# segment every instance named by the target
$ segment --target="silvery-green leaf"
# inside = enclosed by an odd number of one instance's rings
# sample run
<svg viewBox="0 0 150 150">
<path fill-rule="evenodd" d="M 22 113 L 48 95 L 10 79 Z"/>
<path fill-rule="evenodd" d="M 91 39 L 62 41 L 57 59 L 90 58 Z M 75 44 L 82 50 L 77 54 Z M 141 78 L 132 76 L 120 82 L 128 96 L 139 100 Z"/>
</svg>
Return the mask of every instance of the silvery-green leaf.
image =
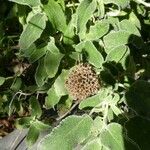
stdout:
<svg viewBox="0 0 150 150">
<path fill-rule="evenodd" d="M 93 120 L 88 116 L 87 115 L 81 116 L 77 116 L 71 115 L 73 116 L 68 117 L 61 122 L 59 126 L 55 127 L 50 134 L 43 138 L 39 144 L 37 149 L 40 150 L 48 150 L 46 149 L 53 150 L 70 150 L 74 149 L 77 145 L 81 143 L 87 138 L 90 133 L 92 124 L 93 124 Z"/>
</svg>

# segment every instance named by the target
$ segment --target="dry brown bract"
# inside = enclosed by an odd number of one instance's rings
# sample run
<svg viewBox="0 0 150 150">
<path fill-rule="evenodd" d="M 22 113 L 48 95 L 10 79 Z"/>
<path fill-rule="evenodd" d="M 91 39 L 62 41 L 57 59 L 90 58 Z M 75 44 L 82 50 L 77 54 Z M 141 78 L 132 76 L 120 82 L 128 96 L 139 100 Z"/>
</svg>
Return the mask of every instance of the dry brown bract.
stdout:
<svg viewBox="0 0 150 150">
<path fill-rule="evenodd" d="M 74 100 L 82 100 L 88 97 L 97 93 L 100 87 L 100 86 L 99 82 L 98 77 L 95 72 L 92 68 L 92 66 L 86 63 L 80 63 L 72 68 L 69 74 L 68 79 L 67 79 L 65 84 L 68 91 L 70 95 L 71 96 L 72 96 Z"/>
</svg>

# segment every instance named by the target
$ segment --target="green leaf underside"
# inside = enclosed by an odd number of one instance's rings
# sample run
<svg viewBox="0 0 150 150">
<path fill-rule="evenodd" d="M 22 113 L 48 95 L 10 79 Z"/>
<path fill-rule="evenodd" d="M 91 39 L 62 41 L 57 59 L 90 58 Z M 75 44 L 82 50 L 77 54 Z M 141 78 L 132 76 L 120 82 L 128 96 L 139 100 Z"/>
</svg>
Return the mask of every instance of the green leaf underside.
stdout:
<svg viewBox="0 0 150 150">
<path fill-rule="evenodd" d="M 22 33 L 20 37 L 19 43 L 20 47 L 20 49 L 26 49 L 30 47 L 32 43 L 36 41 L 39 38 L 46 26 L 46 18 L 45 14 L 38 13 L 36 14 L 30 19 Z"/>
<path fill-rule="evenodd" d="M 40 142 L 38 146 L 38 150 L 48 150 L 46 149 L 52 150 L 56 149 L 57 150 L 63 150 L 61 149 L 67 150 L 71 150 L 77 146 L 77 144 L 79 144 L 85 140 L 89 134 L 90 130 L 91 127 L 93 122 L 91 118 L 90 117 L 86 115 L 82 116 L 75 116 L 73 115 L 63 120 L 58 127 L 54 128 L 51 133 L 47 136 Z"/>
</svg>

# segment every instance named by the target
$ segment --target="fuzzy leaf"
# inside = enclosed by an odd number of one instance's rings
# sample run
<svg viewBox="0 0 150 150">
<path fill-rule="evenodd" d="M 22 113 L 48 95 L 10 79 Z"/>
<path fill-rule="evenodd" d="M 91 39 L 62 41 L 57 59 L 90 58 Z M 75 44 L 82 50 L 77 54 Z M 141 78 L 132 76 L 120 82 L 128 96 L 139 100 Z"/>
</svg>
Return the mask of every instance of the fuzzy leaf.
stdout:
<svg viewBox="0 0 150 150">
<path fill-rule="evenodd" d="M 67 71 L 63 70 L 62 72 L 56 80 L 55 79 L 54 87 L 57 95 L 60 96 L 67 95 L 67 92 L 65 86 L 65 80 L 68 73 Z"/>
<path fill-rule="evenodd" d="M 55 90 L 53 86 L 52 88 L 49 89 L 47 93 L 48 95 L 45 100 L 45 105 L 47 109 L 49 108 L 53 108 L 59 101 L 60 100 L 60 96 L 57 95 Z"/>
<path fill-rule="evenodd" d="M 68 25 L 66 30 L 64 34 L 63 40 L 65 44 L 70 44 L 70 45 L 74 43 L 75 39 L 75 34 L 74 30 L 76 26 L 76 15 L 74 14 L 73 13 L 72 18 L 69 24 Z"/>
<path fill-rule="evenodd" d="M 45 47 L 39 48 L 35 48 L 34 52 L 28 57 L 29 61 L 32 63 L 33 63 L 38 60 L 43 56 L 46 54 L 47 49 L 46 45 Z"/>
<path fill-rule="evenodd" d="M 44 58 L 43 58 L 38 61 L 38 65 L 36 70 L 35 77 L 36 84 L 40 87 L 42 87 L 46 81 L 46 80 L 48 76 L 47 71 L 46 73 L 46 69 L 44 65 Z"/>
<path fill-rule="evenodd" d="M 140 36 L 140 33 L 138 29 L 130 20 L 125 19 L 123 20 L 119 23 L 119 25 L 121 30 L 124 30 L 138 36 Z"/>
<path fill-rule="evenodd" d="M 49 42 L 47 47 L 48 49 L 47 53 L 45 57 L 45 65 L 46 71 L 49 77 L 49 78 L 53 78 L 57 72 L 58 70 L 59 65 L 61 60 L 64 55 L 59 52 L 59 50 L 55 45 L 53 40 L 50 42 Z"/>
<path fill-rule="evenodd" d="M 67 26 L 66 24 L 66 20 L 65 15 L 61 7 L 58 3 L 59 2 L 53 1 L 55 0 L 50 0 L 47 5 L 44 6 L 44 10 L 47 15 L 49 20 L 55 29 L 60 31 L 65 32 Z"/>
<path fill-rule="evenodd" d="M 34 15 L 29 21 L 23 31 L 20 37 L 19 43 L 20 47 L 20 49 L 26 49 L 30 47 L 32 43 L 36 41 L 39 38 L 46 26 L 46 18 L 45 14 L 38 13 Z"/>
<path fill-rule="evenodd" d="M 84 47 L 86 52 L 88 53 L 88 59 L 91 64 L 96 67 L 99 68 L 103 65 L 102 64 L 104 61 L 103 57 L 100 52 L 99 52 L 91 41 L 87 41 L 86 43 L 85 41 L 85 47 Z"/>
<path fill-rule="evenodd" d="M 88 107 L 93 107 L 99 104 L 100 103 L 100 99 L 99 96 L 101 95 L 98 94 L 93 96 L 92 96 L 85 99 L 86 100 L 81 101 L 79 105 L 79 109 L 82 109 Z"/>
<path fill-rule="evenodd" d="M 12 2 L 13 2 L 24 5 L 27 5 L 31 7 L 37 6 L 42 4 L 41 3 L 40 0 L 8 0 Z"/>
<path fill-rule="evenodd" d="M 89 32 L 86 36 L 86 40 L 96 40 L 100 38 L 106 34 L 108 32 L 109 28 L 109 24 L 105 22 L 99 22 L 101 21 L 97 22 L 92 26 L 90 27 L 90 31 Z"/>
<path fill-rule="evenodd" d="M 106 58 L 106 61 L 113 61 L 118 62 L 124 57 L 126 52 L 127 52 L 127 47 L 124 45 L 117 47 L 111 50 L 108 54 Z"/>
<path fill-rule="evenodd" d="M 39 144 L 38 146 L 38 150 L 48 150 L 46 149 L 53 150 L 71 150 L 75 148 L 75 147 L 86 139 L 90 132 L 90 131 L 93 121 L 89 116 L 85 115 L 83 116 L 71 116 L 63 120 L 58 127 L 54 128 L 50 134 L 44 138 L 42 140 Z"/>
<path fill-rule="evenodd" d="M 101 136 L 101 140 L 102 144 L 108 148 L 111 148 L 111 150 L 124 150 L 124 141 L 122 133 L 122 129 L 121 125 L 120 125 L 116 123 L 112 123 L 108 125 L 104 131 L 103 129 L 103 131 L 100 136 Z"/>
<path fill-rule="evenodd" d="M 85 32 L 86 24 L 93 14 L 94 10 L 95 12 L 96 6 L 96 0 L 82 0 L 80 4 L 77 9 L 77 31 L 81 33 L 82 33 L 84 30 Z"/>
<path fill-rule="evenodd" d="M 106 35 L 103 40 L 104 40 L 104 43 L 106 47 L 106 53 L 109 53 L 113 48 L 118 47 L 122 45 L 124 45 L 130 43 L 132 39 L 131 38 L 131 34 L 129 32 L 125 31 L 118 31 L 116 32 L 112 32 Z"/>
<path fill-rule="evenodd" d="M 102 149 L 102 145 L 100 139 L 98 138 L 95 139 L 87 143 L 81 150 L 101 150 Z"/>
</svg>

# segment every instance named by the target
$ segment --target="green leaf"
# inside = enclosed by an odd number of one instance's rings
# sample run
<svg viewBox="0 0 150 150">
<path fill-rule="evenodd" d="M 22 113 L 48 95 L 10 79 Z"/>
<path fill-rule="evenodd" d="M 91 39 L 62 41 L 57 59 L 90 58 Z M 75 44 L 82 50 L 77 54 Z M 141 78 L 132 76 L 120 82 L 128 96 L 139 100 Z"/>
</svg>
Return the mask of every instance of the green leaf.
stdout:
<svg viewBox="0 0 150 150">
<path fill-rule="evenodd" d="M 97 94 L 97 95 L 92 96 L 85 99 L 81 101 L 79 105 L 79 109 L 82 109 L 88 107 L 94 107 L 100 103 L 100 97 L 99 99 L 100 95 L 101 94 Z"/>
<path fill-rule="evenodd" d="M 60 98 L 61 97 L 57 95 L 55 90 L 54 87 L 51 87 L 48 91 L 47 93 L 48 95 L 45 100 L 45 105 L 47 109 L 52 108 L 59 102 Z"/>
<path fill-rule="evenodd" d="M 46 149 L 53 150 L 71 150 L 75 148 L 75 147 L 86 139 L 90 133 L 90 131 L 93 121 L 90 117 L 86 115 L 82 116 L 75 116 L 71 115 L 73 116 L 68 117 L 62 121 L 58 127 L 54 128 L 50 134 L 44 138 L 42 140 L 39 144 L 37 149 L 40 150 L 48 150 Z"/>
<path fill-rule="evenodd" d="M 23 31 L 20 37 L 19 43 L 20 47 L 20 49 L 26 49 L 30 47 L 32 43 L 36 41 L 39 38 L 46 26 L 46 18 L 45 14 L 39 13 L 38 13 L 34 15 L 29 21 Z"/>
<path fill-rule="evenodd" d="M 106 35 L 103 40 L 104 40 L 104 43 L 106 47 L 105 51 L 107 52 L 105 53 L 109 53 L 113 48 L 121 46 L 127 44 L 131 42 L 131 34 L 129 32 L 125 31 L 119 31 L 115 32 L 112 32 Z"/>
<path fill-rule="evenodd" d="M 86 40 L 96 40 L 100 38 L 106 34 L 108 32 L 109 28 L 109 24 L 107 22 L 103 22 L 99 21 L 97 22 L 92 26 L 90 27 L 90 31 L 89 32 L 86 36 Z"/>
<path fill-rule="evenodd" d="M 64 55 L 63 54 L 59 52 L 59 50 L 55 45 L 53 39 L 52 41 L 48 43 L 47 49 L 48 49 L 47 53 L 45 57 L 45 65 L 46 71 L 49 77 L 49 78 L 53 78 L 57 72 L 58 70 L 58 66 L 59 68 L 60 62 L 61 60 Z"/>
<path fill-rule="evenodd" d="M 138 149 L 144 150 L 148 150 L 150 146 L 150 121 L 141 117 L 137 116 L 138 117 L 131 118 L 127 123 L 126 121 L 125 128 L 127 132 L 127 136 L 128 140 L 129 138 L 134 142 L 136 147 L 137 147 L 136 150 L 140 150 Z M 125 145 L 126 149 L 132 150 L 134 149 L 131 149 L 127 144 Z"/>
<path fill-rule="evenodd" d="M 28 57 L 28 58 L 31 64 L 32 63 L 33 63 L 38 60 L 43 56 L 46 54 L 47 49 L 46 45 L 45 47 L 39 48 L 35 48 L 34 52 Z"/>
<path fill-rule="evenodd" d="M 40 5 L 41 5 L 41 4 L 40 0 L 8 0 L 12 2 L 13 2 L 24 5 L 29 5 L 27 6 L 34 7 Z"/>
<path fill-rule="evenodd" d="M 123 20 L 119 23 L 119 25 L 121 30 L 124 30 L 132 34 L 139 36 L 141 36 L 139 31 L 138 28 L 129 20 L 125 19 Z"/>
<path fill-rule="evenodd" d="M 100 136 L 102 144 L 108 148 L 111 148 L 111 150 L 124 150 L 124 141 L 122 133 L 122 126 L 116 123 L 112 123 L 108 125 L 105 130 L 103 130 Z"/>
<path fill-rule="evenodd" d="M 77 15 L 73 14 L 70 22 L 67 27 L 63 37 L 63 40 L 65 44 L 70 44 L 70 45 L 74 43 L 75 39 L 75 30 L 74 32 L 76 25 L 76 16 Z"/>
<path fill-rule="evenodd" d="M 96 0 L 82 0 L 80 4 L 77 9 L 77 31 L 80 32 L 80 35 L 84 30 L 85 32 L 86 24 L 88 21 L 92 16 L 94 11 L 95 11 L 96 7 Z"/>
<path fill-rule="evenodd" d="M 22 85 L 22 81 L 20 77 L 16 78 L 15 78 L 10 88 L 11 90 L 15 91 L 19 91 Z"/>
<path fill-rule="evenodd" d="M 100 52 L 99 52 L 91 41 L 86 41 L 85 43 L 85 47 L 84 47 L 86 52 L 88 53 L 88 61 L 94 66 L 98 68 L 99 68 L 103 65 L 102 64 L 104 61 L 103 57 Z"/>
<path fill-rule="evenodd" d="M 136 12 L 132 11 L 129 15 L 129 21 L 137 27 L 137 28 L 141 29 L 141 23 L 137 16 L 136 17 Z"/>
<path fill-rule="evenodd" d="M 32 124 L 40 131 L 42 131 L 50 129 L 50 126 L 47 124 L 43 123 L 43 122 L 36 119 Z"/>
<path fill-rule="evenodd" d="M 67 95 L 67 91 L 65 87 L 65 80 L 68 74 L 68 71 L 64 70 L 63 70 L 61 74 L 59 76 L 55 81 L 54 86 L 56 93 L 58 96 L 62 96 Z"/>
<path fill-rule="evenodd" d="M 97 116 L 94 120 L 93 126 L 91 130 L 91 137 L 99 137 L 100 134 L 104 127 L 104 125 L 103 118 L 99 116 Z"/>
<path fill-rule="evenodd" d="M 118 63 L 125 55 L 127 51 L 127 47 L 124 45 L 117 47 L 112 49 L 108 54 L 106 58 L 106 61 L 114 61 Z"/>
<path fill-rule="evenodd" d="M 21 49 L 20 52 L 22 56 L 27 57 L 29 58 L 32 54 L 32 52 L 33 54 L 36 49 L 36 47 L 35 43 L 32 43 L 30 47 L 26 49 Z"/>
<path fill-rule="evenodd" d="M 45 65 L 44 62 L 44 58 L 43 58 L 38 61 L 38 65 L 36 70 L 35 77 L 36 84 L 40 87 L 42 87 L 46 81 L 47 77 L 48 79 L 48 73 L 47 75 L 46 69 L 44 65 Z"/>
<path fill-rule="evenodd" d="M 146 81 L 138 80 L 140 81 L 137 81 L 131 86 L 129 90 L 126 94 L 126 100 L 129 107 L 136 111 L 136 113 L 145 117 L 147 116 L 150 117 L 150 83 L 149 83 Z"/>
<path fill-rule="evenodd" d="M 102 145 L 100 139 L 98 138 L 95 139 L 87 143 L 81 150 L 101 150 L 102 149 Z"/>
<path fill-rule="evenodd" d="M 31 116 L 35 116 L 39 118 L 42 114 L 41 106 L 40 105 L 38 100 L 33 96 L 29 99 L 31 110 Z"/>
<path fill-rule="evenodd" d="M 60 31 L 65 32 L 67 26 L 66 24 L 66 20 L 65 15 L 62 9 L 62 7 L 58 4 L 59 3 L 53 0 L 50 0 L 47 5 L 44 5 L 44 10 L 47 15 L 49 20 L 55 29 Z"/>
<path fill-rule="evenodd" d="M 18 129 L 20 129 L 29 128 L 30 124 L 33 119 L 33 117 L 22 117 L 24 118 L 20 118 L 16 120 L 15 125 Z"/>
<path fill-rule="evenodd" d="M 0 77 L 0 86 L 3 85 L 4 81 L 5 83 L 5 78 L 4 77 Z"/>
<path fill-rule="evenodd" d="M 31 125 L 28 132 L 26 139 L 27 144 L 28 146 L 32 146 L 37 140 L 39 136 L 39 134 L 40 134 L 38 129 L 35 127 L 37 126 Z"/>
</svg>

